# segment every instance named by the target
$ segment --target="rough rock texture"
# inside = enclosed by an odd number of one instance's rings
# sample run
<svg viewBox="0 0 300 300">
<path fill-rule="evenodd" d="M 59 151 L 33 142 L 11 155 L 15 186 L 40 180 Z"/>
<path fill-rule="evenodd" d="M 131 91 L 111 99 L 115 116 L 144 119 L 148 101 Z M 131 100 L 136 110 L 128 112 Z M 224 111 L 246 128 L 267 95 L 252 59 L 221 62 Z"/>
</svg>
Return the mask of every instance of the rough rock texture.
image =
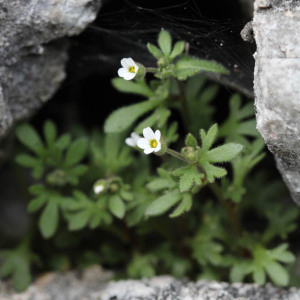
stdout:
<svg viewBox="0 0 300 300">
<path fill-rule="evenodd" d="M 293 288 L 287 290 L 269 285 L 263 287 L 253 284 L 246 284 L 238 283 L 232 284 L 201 280 L 195 283 L 179 281 L 169 276 L 163 276 L 157 277 L 147 280 L 130 280 L 107 283 L 112 274 L 103 270 L 99 267 L 95 266 L 84 272 L 81 276 L 76 272 L 69 272 L 64 275 L 56 273 L 50 273 L 42 276 L 23 293 L 17 294 L 7 287 L 9 285 L 0 282 L 0 300 L 105 300 L 271 300 L 300 300 L 300 290 Z"/>
<path fill-rule="evenodd" d="M 7 283 L 0 282 L 0 300 L 83 300 L 100 299 L 99 294 L 107 285 L 107 281 L 112 275 L 112 273 L 104 270 L 97 265 L 86 270 L 83 274 L 79 274 L 79 272 L 68 272 L 64 275 L 57 273 L 48 273 L 38 278 L 25 292 L 17 294 L 13 290 Z"/>
<path fill-rule="evenodd" d="M 15 121 L 28 115 L 39 107 L 52 96 L 66 75 L 64 69 L 67 58 L 67 42 L 58 39 L 67 36 L 79 34 L 90 22 L 94 21 L 102 0 L 67 0 L 63 1 L 57 0 L 0 0 L 0 137 L 4 135 Z"/>
<path fill-rule="evenodd" d="M 267 285 L 264 287 L 252 284 L 246 284 L 238 283 L 232 284 L 201 280 L 195 283 L 184 283 L 181 281 L 177 281 L 170 277 L 157 277 L 150 280 L 145 280 L 141 281 L 133 280 L 122 281 L 114 283 L 110 283 L 108 286 L 100 295 L 101 300 L 271 300 L 296 300 L 300 299 L 300 291 L 296 289 L 285 290 L 280 288 Z"/>
<path fill-rule="evenodd" d="M 299 33 L 300 23 L 300 1 L 296 0 L 256 0 L 254 8 L 255 8 L 253 23 L 254 34 L 257 45 L 257 52 L 255 55 L 255 78 L 254 83 L 256 108 L 257 112 L 257 127 L 271 152 L 275 155 L 277 166 L 281 173 L 288 187 L 295 202 L 300 206 L 300 37 Z"/>
</svg>

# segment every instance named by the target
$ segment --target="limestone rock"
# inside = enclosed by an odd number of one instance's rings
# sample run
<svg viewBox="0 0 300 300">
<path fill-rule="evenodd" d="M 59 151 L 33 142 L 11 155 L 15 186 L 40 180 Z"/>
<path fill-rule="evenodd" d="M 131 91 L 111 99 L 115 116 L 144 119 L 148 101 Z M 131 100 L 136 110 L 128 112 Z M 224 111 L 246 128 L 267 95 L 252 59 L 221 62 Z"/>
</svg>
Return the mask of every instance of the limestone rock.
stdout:
<svg viewBox="0 0 300 300">
<path fill-rule="evenodd" d="M 265 299 L 280 300 L 296 300 L 300 299 L 300 290 L 295 288 L 285 289 L 268 284 L 264 286 L 259 286 L 256 284 L 230 283 L 202 280 L 195 282 L 181 281 L 168 276 L 159 276 L 151 279 L 135 280 L 125 280 L 116 282 L 110 281 L 112 273 L 104 270 L 96 265 L 88 269 L 81 274 L 75 271 L 71 271 L 64 274 L 56 273 L 49 273 L 39 277 L 26 291 L 18 294 L 14 292 L 9 285 L 0 281 L 0 300 L 107 300 L 261 300 Z"/>
<path fill-rule="evenodd" d="M 300 205 L 300 87 L 300 37 L 299 33 L 300 23 L 300 2 L 296 0 L 256 0 L 253 24 L 254 34 L 257 46 L 257 51 L 255 55 L 255 67 L 254 84 L 255 100 L 257 115 L 257 127 L 271 152 L 275 155 L 277 166 L 290 190 L 292 197 L 297 204 Z"/>
<path fill-rule="evenodd" d="M 64 70 L 67 59 L 67 41 L 57 39 L 80 33 L 88 24 L 94 20 L 100 7 L 101 0 L 68 0 L 64 1 L 52 0 L 43 0 L 39 1 L 31 0 L 0 0 L 0 137 L 4 135 L 14 122 L 32 113 L 51 97 L 57 89 L 65 76 Z"/>
</svg>

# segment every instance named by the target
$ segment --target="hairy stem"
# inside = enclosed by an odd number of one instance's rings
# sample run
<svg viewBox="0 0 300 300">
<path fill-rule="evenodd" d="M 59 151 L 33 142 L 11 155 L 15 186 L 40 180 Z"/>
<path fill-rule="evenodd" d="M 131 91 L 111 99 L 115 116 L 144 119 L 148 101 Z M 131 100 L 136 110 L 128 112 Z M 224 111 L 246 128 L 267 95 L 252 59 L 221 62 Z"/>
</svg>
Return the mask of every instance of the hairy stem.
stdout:
<svg viewBox="0 0 300 300">
<path fill-rule="evenodd" d="M 158 68 L 151 67 L 147 67 L 145 68 L 146 72 L 152 73 L 156 73 L 158 70 Z"/>
<path fill-rule="evenodd" d="M 243 230 L 241 225 L 238 219 L 236 212 L 233 207 L 229 205 L 228 201 L 224 198 L 223 193 L 220 187 L 217 183 L 211 183 L 213 184 L 208 184 L 208 185 L 211 190 L 220 201 L 223 206 L 225 209 L 233 226 L 234 227 L 237 234 L 240 238 L 243 234 Z"/>
<path fill-rule="evenodd" d="M 167 153 L 178 159 L 183 161 L 187 163 L 190 163 L 186 160 L 185 156 L 178 152 L 169 148 L 167 148 L 166 150 L 166 154 Z"/>
</svg>

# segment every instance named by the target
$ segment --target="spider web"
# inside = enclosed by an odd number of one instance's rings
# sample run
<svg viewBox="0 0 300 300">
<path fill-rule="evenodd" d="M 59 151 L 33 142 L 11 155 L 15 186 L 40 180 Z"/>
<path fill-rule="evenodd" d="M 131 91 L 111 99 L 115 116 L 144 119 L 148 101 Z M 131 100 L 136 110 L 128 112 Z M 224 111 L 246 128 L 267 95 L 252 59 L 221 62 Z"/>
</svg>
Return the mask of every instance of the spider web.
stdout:
<svg viewBox="0 0 300 300">
<path fill-rule="evenodd" d="M 181 1 L 169 1 L 172 5 L 159 1 L 160 5 L 154 1 L 115 0 L 110 2 L 103 7 L 94 23 L 80 36 L 73 40 L 75 45 L 72 49 L 71 67 L 81 70 L 74 72 L 82 76 L 94 72 L 115 75 L 115 71 L 119 66 L 120 58 L 125 57 L 131 57 L 147 66 L 154 66 L 155 61 L 146 49 L 146 43 L 151 42 L 155 44 L 158 33 L 162 28 L 167 29 L 171 34 L 174 40 L 184 40 L 189 43 L 189 53 L 199 58 L 214 60 L 226 66 L 230 71 L 230 75 L 221 77 L 207 74 L 214 79 L 251 97 L 253 93 L 253 69 L 254 65 L 253 54 L 255 50 L 255 46 L 245 42 L 240 38 L 240 32 L 247 21 L 242 16 L 238 18 L 227 17 L 226 12 L 222 13 L 222 7 L 215 3 L 218 8 L 211 15 L 222 16 L 220 20 L 204 16 L 203 7 L 193 0 Z M 134 2 L 143 3 L 138 5 Z"/>
</svg>

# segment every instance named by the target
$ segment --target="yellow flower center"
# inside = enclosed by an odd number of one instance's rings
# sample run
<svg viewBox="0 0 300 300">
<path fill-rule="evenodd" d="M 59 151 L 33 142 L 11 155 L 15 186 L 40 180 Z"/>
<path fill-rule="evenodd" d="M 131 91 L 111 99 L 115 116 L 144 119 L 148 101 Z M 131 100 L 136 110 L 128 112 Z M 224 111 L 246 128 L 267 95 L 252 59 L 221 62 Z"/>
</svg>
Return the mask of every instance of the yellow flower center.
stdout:
<svg viewBox="0 0 300 300">
<path fill-rule="evenodd" d="M 135 73 L 135 67 L 134 66 L 130 66 L 128 69 L 129 72 L 131 73 Z"/>
<path fill-rule="evenodd" d="M 149 144 L 151 148 L 156 148 L 156 147 L 158 144 L 157 140 L 153 139 L 149 141 Z"/>
</svg>

